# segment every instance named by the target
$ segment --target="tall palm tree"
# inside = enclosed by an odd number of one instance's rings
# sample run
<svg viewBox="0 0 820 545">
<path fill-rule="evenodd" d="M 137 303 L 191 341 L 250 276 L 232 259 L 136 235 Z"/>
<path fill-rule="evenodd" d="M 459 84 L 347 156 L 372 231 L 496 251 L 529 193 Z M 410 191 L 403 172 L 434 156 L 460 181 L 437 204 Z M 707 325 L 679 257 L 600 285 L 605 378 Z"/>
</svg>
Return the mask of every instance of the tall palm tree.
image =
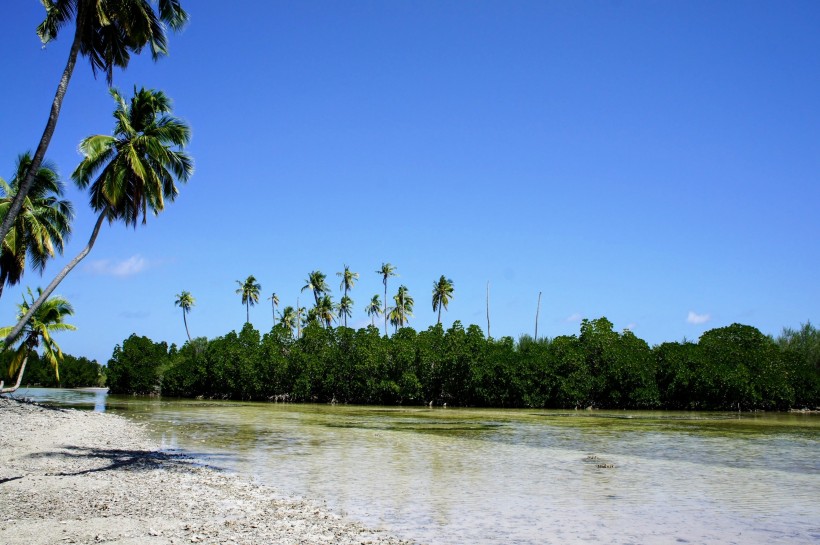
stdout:
<svg viewBox="0 0 820 545">
<path fill-rule="evenodd" d="M 336 307 L 338 314 L 339 318 L 344 317 L 344 326 L 347 327 L 347 318 L 352 316 L 352 310 L 354 302 L 348 295 L 343 295 L 339 303 Z"/>
<path fill-rule="evenodd" d="M 326 281 L 326 275 L 318 270 L 316 270 L 309 273 L 308 279 L 306 281 L 306 285 L 302 287 L 301 291 L 309 290 L 313 293 L 316 306 L 320 305 L 319 304 L 320 297 L 330 291 L 330 289 Z"/>
<path fill-rule="evenodd" d="M 59 382 L 59 364 L 63 357 L 62 351 L 51 336 L 58 331 L 76 330 L 75 326 L 65 323 L 65 318 L 73 314 L 73 307 L 64 297 L 56 296 L 46 300 L 33 314 L 23 330 L 13 336 L 8 335 L 15 328 L 7 327 L 0 329 L 0 335 L 11 337 L 6 346 L 21 342 L 12 358 L 9 367 L 9 376 L 18 373 L 16 384 L 8 388 L 3 388 L 3 382 L 0 380 L 0 393 L 8 393 L 17 390 L 21 383 L 29 355 L 42 344 L 44 358 L 52 365 Z M 24 296 L 23 302 L 19 305 L 18 318 L 26 315 L 32 306 Z M 34 296 L 29 288 L 28 294 L 33 302 Z M 38 296 L 43 292 L 38 288 Z"/>
<path fill-rule="evenodd" d="M 163 92 L 142 88 L 128 103 L 117 90 L 112 89 L 111 94 L 117 105 L 114 112 L 115 124 L 113 136 L 97 135 L 86 138 L 79 146 L 84 158 L 71 176 L 80 189 L 89 188 L 91 206 L 99 215 L 87 245 L 50 283 L 11 332 L 11 337 L 19 334 L 25 323 L 62 280 L 92 249 L 103 221 L 121 221 L 127 225 L 136 227 L 137 219 L 141 217 L 144 224 L 149 208 L 155 216 L 164 209 L 166 200 L 173 201 L 179 193 L 175 181 L 186 182 L 193 173 L 193 162 L 183 149 L 190 139 L 190 129 L 187 124 L 171 115 L 171 103 Z"/>
<path fill-rule="evenodd" d="M 355 283 L 359 278 L 359 273 L 351 271 L 349 267 L 345 263 L 343 272 L 337 272 L 336 275 L 342 278 L 342 281 L 339 288 L 343 290 L 343 297 L 342 301 L 347 298 L 349 290 L 353 288 Z M 348 314 L 344 314 L 344 326 L 347 327 L 347 320 Z M 348 298 L 351 309 L 353 301 Z M 343 315 L 340 311 L 340 317 Z M 352 310 L 351 311 L 351 317 L 352 315 Z"/>
<path fill-rule="evenodd" d="M 307 319 L 305 307 L 301 307 L 299 303 L 299 299 L 297 296 L 296 315 L 297 339 L 301 337 L 301 329 L 305 324 Z"/>
<path fill-rule="evenodd" d="M 60 199 L 63 192 L 63 185 L 58 176 L 52 163 L 45 161 L 35 175 L 32 186 L 14 223 L 0 246 L 0 297 L 5 285 L 17 285 L 25 271 L 27 260 L 41 275 L 48 259 L 53 258 L 56 253 L 62 254 L 65 242 L 71 231 L 70 223 L 73 217 L 73 207 L 69 201 Z M 30 154 L 26 153 L 18 157 L 14 176 L 9 184 L 0 178 L 0 189 L 5 194 L 0 199 L 0 217 L 5 217 L 15 195 L 32 162 Z"/>
<path fill-rule="evenodd" d="M 181 293 L 176 295 L 175 305 L 182 309 L 185 328 L 189 341 L 192 341 L 188 328 L 186 315 L 195 304 L 195 300 L 191 293 L 183 290 Z"/>
<path fill-rule="evenodd" d="M 452 279 L 448 279 L 443 275 L 441 275 L 440 279 L 433 284 L 432 299 L 432 305 L 434 313 L 438 309 L 438 319 L 437 324 L 441 324 L 441 311 L 442 307 L 447 311 L 449 302 L 452 299 L 454 288 Z"/>
<path fill-rule="evenodd" d="M 249 275 L 244 281 L 237 280 L 236 282 L 239 286 L 235 293 L 241 295 L 242 304 L 246 306 L 246 323 L 250 323 L 249 316 L 249 307 L 258 303 L 261 286 L 256 280 L 253 275 Z"/>
<path fill-rule="evenodd" d="M 276 293 L 274 292 L 273 292 L 271 297 L 268 298 L 269 302 L 270 300 L 272 304 L 273 323 L 275 326 L 276 322 L 276 307 L 277 307 L 279 303 L 279 299 Z"/>
<path fill-rule="evenodd" d="M 387 309 L 387 285 L 389 277 L 397 276 L 396 269 L 394 266 L 389 263 L 382 263 L 381 268 L 375 272 L 382 276 L 382 281 L 384 285 L 384 311 L 383 311 L 385 322 L 384 329 L 385 327 L 385 335 L 387 335 L 388 307 Z"/>
<path fill-rule="evenodd" d="M 46 10 L 45 20 L 37 27 L 37 33 L 44 45 L 56 39 L 60 29 L 74 19 L 74 34 L 67 61 L 55 93 L 46 125 L 28 171 L 0 227 L 0 240 L 4 240 L 23 206 L 23 200 L 28 194 L 42 163 L 55 130 L 64 98 L 79 54 L 88 58 L 94 73 L 105 72 L 108 85 L 112 83 L 113 67 L 127 68 L 131 53 L 139 54 L 147 44 L 154 60 L 167 53 L 166 25 L 175 31 L 179 30 L 187 23 L 188 16 L 181 6 L 179 0 L 157 0 L 158 13 L 147 0 L 122 0 L 114 2 L 103 0 L 40 0 Z"/>
<path fill-rule="evenodd" d="M 315 308 L 315 316 L 319 321 L 324 323 L 327 328 L 332 327 L 332 322 L 336 319 L 335 306 L 330 295 L 324 294 L 319 300 Z"/>
<path fill-rule="evenodd" d="M 369 304 L 365 308 L 366 312 L 371 318 L 371 325 L 375 328 L 375 318 L 382 314 L 382 305 L 378 294 L 375 294 L 372 298 Z"/>
<path fill-rule="evenodd" d="M 412 315 L 414 301 L 413 297 L 409 295 L 407 288 L 402 284 L 394 298 L 395 306 L 390 309 L 390 318 L 391 324 L 395 326 L 396 332 L 399 327 L 403 327 L 408 320 Z"/>
</svg>

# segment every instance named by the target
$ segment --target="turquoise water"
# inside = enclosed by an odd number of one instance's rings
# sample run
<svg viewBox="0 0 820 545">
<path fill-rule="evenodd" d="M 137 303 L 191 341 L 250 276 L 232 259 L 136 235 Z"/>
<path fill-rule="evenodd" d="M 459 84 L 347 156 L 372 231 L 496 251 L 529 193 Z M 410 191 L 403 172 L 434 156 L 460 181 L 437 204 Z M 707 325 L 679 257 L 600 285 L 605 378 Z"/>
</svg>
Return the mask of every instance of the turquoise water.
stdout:
<svg viewBox="0 0 820 545">
<path fill-rule="evenodd" d="M 30 390 L 19 394 L 90 409 L 111 411 L 147 423 L 167 449 L 185 449 L 212 463 L 269 484 L 284 492 L 326 502 L 329 507 L 365 523 L 423 543 L 552 544 L 653 544 L 706 543 L 711 544 L 820 543 L 820 415 L 713 413 L 485 410 L 267 404 L 107 396 L 103 393 L 59 390 Z"/>
</svg>

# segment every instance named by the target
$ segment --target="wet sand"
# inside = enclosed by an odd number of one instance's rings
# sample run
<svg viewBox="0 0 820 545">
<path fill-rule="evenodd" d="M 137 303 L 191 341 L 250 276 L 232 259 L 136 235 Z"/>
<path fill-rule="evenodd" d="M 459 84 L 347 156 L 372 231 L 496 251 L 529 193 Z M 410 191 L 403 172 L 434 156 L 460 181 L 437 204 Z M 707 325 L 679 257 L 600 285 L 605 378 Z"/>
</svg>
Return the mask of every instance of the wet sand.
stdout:
<svg viewBox="0 0 820 545">
<path fill-rule="evenodd" d="M 0 398 L 0 543 L 8 545 L 41 545 L 61 543 L 149 545 L 195 543 L 220 544 L 343 544 L 406 545 L 410 543 L 355 523 L 326 510 L 320 503 L 285 496 L 272 489 L 211 467 L 204 467 L 185 455 L 162 452 L 142 426 L 117 415 L 52 408 Z"/>
</svg>

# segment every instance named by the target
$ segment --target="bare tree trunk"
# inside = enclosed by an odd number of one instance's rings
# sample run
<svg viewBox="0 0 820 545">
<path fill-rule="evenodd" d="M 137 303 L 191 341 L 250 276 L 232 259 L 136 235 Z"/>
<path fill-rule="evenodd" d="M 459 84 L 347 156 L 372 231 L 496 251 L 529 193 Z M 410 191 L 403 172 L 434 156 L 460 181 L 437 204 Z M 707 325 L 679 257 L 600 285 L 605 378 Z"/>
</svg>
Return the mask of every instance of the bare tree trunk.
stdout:
<svg viewBox="0 0 820 545">
<path fill-rule="evenodd" d="M 56 127 L 64 97 L 70 81 L 80 47 L 81 37 L 81 28 L 85 18 L 84 2 L 77 2 L 77 9 L 75 35 L 69 52 L 69 56 L 55 94 L 45 129 L 24 179 L 20 186 L 0 227 L 0 240 L 4 240 L 12 225 L 21 210 L 23 202 L 31 188 L 36 174 L 39 170 Z"/>
<path fill-rule="evenodd" d="M 16 384 L 13 387 L 3 388 L 3 383 L 4 382 L 0 381 L 0 394 L 9 393 L 16 391 L 20 387 L 23 374 L 27 364 L 28 356 L 26 356 L 23 361 L 20 369 L 18 375 Z"/>
<path fill-rule="evenodd" d="M 31 306 L 28 311 L 4 340 L 5 346 L 9 346 L 12 341 L 17 337 L 31 317 L 51 294 L 70 271 L 83 260 L 93 247 L 100 229 L 102 223 L 109 211 L 107 206 L 99 215 L 91 236 L 87 245 L 73 260 L 69 262 L 51 282 Z"/>
<path fill-rule="evenodd" d="M 487 328 L 487 335 L 488 339 L 491 338 L 490 329 L 490 307 L 489 300 L 490 288 L 490 284 L 488 280 L 487 284 L 486 297 L 486 302 Z"/>
<path fill-rule="evenodd" d="M 540 305 L 542 292 L 539 291 L 537 309 L 535 323 L 535 335 L 534 340 L 536 340 L 537 342 L 538 336 L 538 320 L 540 309 Z"/>
</svg>

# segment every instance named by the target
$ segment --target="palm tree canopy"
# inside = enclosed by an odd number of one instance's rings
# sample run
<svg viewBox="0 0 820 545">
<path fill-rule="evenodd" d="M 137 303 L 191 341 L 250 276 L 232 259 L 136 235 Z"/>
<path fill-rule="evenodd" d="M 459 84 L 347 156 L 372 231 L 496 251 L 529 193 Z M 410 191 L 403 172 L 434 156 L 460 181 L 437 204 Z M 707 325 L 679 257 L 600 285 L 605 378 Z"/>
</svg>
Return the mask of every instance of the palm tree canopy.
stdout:
<svg viewBox="0 0 820 545">
<path fill-rule="evenodd" d="M 114 67 L 126 68 L 129 62 L 131 53 L 139 54 L 147 44 L 154 60 L 167 53 L 166 25 L 175 31 L 180 30 L 188 20 L 188 15 L 182 8 L 179 0 L 157 0 L 158 14 L 148 0 L 121 0 L 117 1 L 95 0 L 40 0 L 46 9 L 46 17 L 37 29 L 37 33 L 44 45 L 54 40 L 62 27 L 75 18 L 80 39 L 80 54 L 88 58 L 94 73 L 103 72 L 109 85 L 112 81 Z"/>
<path fill-rule="evenodd" d="M 318 270 L 310 272 L 305 284 L 301 289 L 301 291 L 310 290 L 314 295 L 317 305 L 322 295 L 330 291 L 330 289 L 326 281 L 326 275 Z"/>
<path fill-rule="evenodd" d="M 271 301 L 273 306 L 278 306 L 280 301 L 276 293 L 274 292 L 267 300 Z"/>
<path fill-rule="evenodd" d="M 253 275 L 249 275 L 244 281 L 236 280 L 236 281 L 239 286 L 235 293 L 241 295 L 242 304 L 253 306 L 259 301 L 259 295 L 261 290 L 261 286 L 257 281 Z"/>
<path fill-rule="evenodd" d="M 48 161 L 44 161 L 34 177 L 32 186 L 24 199 L 21 210 L 3 241 L 0 251 L 0 278 L 10 286 L 19 283 L 26 267 L 26 260 L 41 274 L 47 261 L 58 253 L 62 254 L 66 242 L 71 232 L 71 221 L 73 217 L 73 207 L 69 201 L 61 199 L 64 187 L 57 174 L 54 165 Z M 32 158 L 28 152 L 18 156 L 15 172 L 10 184 L 0 178 L 0 190 L 4 194 L 0 199 L 0 222 L 6 216 L 13 200 L 32 163 Z"/>
<path fill-rule="evenodd" d="M 397 294 L 394 297 L 395 306 L 391 308 L 389 316 L 392 325 L 403 326 L 408 319 L 408 318 L 413 316 L 414 299 L 409 293 L 405 285 L 401 285 L 398 290 Z"/>
<path fill-rule="evenodd" d="M 296 310 L 291 306 L 286 306 L 280 314 L 280 323 L 291 329 L 296 328 L 297 315 Z"/>
<path fill-rule="evenodd" d="M 380 269 L 375 272 L 382 275 L 382 280 L 384 285 L 387 286 L 387 279 L 390 277 L 397 276 L 396 267 L 389 263 L 383 263 Z"/>
<path fill-rule="evenodd" d="M 345 293 L 353 288 L 355 283 L 359 278 L 359 273 L 350 270 L 349 266 L 344 265 L 344 270 L 341 272 L 337 272 L 336 275 L 342 278 L 340 289 L 344 291 Z"/>
<path fill-rule="evenodd" d="M 442 274 L 440 278 L 437 282 L 433 282 L 432 301 L 433 311 L 436 311 L 441 306 L 447 311 L 449 302 L 453 297 L 454 288 L 452 279 L 448 279 Z"/>
<path fill-rule="evenodd" d="M 135 227 L 140 215 L 144 224 L 149 208 L 155 215 L 164 209 L 166 200 L 173 201 L 179 193 L 175 181 L 186 182 L 193 173 L 193 160 L 182 150 L 190 140 L 190 128 L 186 123 L 170 115 L 172 102 L 163 92 L 146 88 L 135 90 L 134 95 L 129 102 L 114 88 L 110 92 L 117 105 L 114 112 L 115 124 L 113 136 L 97 135 L 85 138 L 79 146 L 84 158 L 71 176 L 81 190 L 90 185 L 90 204 L 96 212 L 107 210 L 109 221 L 119 219 Z"/>
<path fill-rule="evenodd" d="M 325 323 L 326 327 L 331 327 L 333 320 L 336 320 L 335 306 L 330 295 L 324 294 L 319 300 L 315 308 L 314 307 L 316 318 Z"/>
<path fill-rule="evenodd" d="M 382 303 L 378 294 L 377 294 L 372 297 L 370 302 L 365 309 L 368 316 L 380 316 L 382 312 Z"/>
<path fill-rule="evenodd" d="M 68 324 L 64 321 L 67 316 L 73 315 L 74 311 L 68 300 L 60 296 L 54 296 L 47 299 L 35 312 L 17 337 L 11 340 L 11 344 L 21 342 L 9 365 L 9 375 L 14 375 L 31 352 L 42 344 L 43 356 L 52 366 L 59 382 L 59 363 L 63 358 L 63 353 L 51 335 L 56 332 L 77 329 L 74 325 Z M 28 311 L 31 305 L 36 298 L 29 288 L 27 293 L 31 299 L 31 304 L 24 296 L 23 301 L 18 307 L 18 319 L 22 318 Z M 5 337 L 14 328 L 11 326 L 0 329 L 0 335 Z M 43 291 L 38 287 L 38 296 Z"/>
<path fill-rule="evenodd" d="M 175 305 L 183 309 L 183 313 L 188 313 L 195 304 L 195 300 L 191 293 L 187 291 L 182 291 L 180 294 L 176 295 L 177 298 L 175 302 Z"/>
<path fill-rule="evenodd" d="M 336 308 L 338 312 L 339 317 L 347 316 L 348 317 L 352 317 L 352 309 L 355 302 L 348 296 L 343 296 L 340 301 Z"/>
</svg>

